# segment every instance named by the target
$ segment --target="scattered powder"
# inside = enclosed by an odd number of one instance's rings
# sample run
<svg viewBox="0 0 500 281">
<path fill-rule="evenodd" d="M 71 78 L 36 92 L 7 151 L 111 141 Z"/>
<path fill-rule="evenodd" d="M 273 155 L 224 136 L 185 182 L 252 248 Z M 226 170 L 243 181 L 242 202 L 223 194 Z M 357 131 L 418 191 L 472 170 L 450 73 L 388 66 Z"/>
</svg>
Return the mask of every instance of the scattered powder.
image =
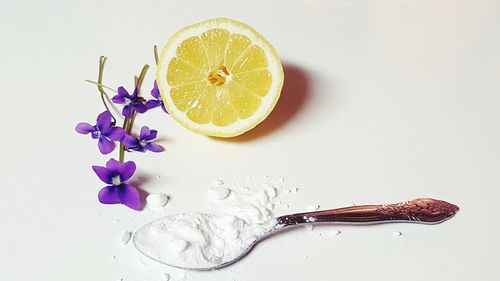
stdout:
<svg viewBox="0 0 500 281">
<path fill-rule="evenodd" d="M 268 188 L 254 188 L 247 186 L 240 189 L 217 186 L 210 189 L 208 194 L 212 199 L 217 198 L 222 199 L 212 201 L 214 214 L 194 213 L 183 213 L 165 217 L 150 223 L 138 230 L 134 236 L 134 244 L 139 251 L 157 261 L 173 266 L 183 268 L 209 268 L 223 264 L 242 255 L 255 240 L 271 231 L 277 225 L 269 206 L 276 202 L 276 195 Z"/>
<path fill-rule="evenodd" d="M 123 234 L 122 238 L 121 239 L 122 244 L 124 245 L 128 244 L 128 243 L 130 240 L 132 236 L 132 232 L 130 231 L 125 231 Z"/>
<path fill-rule="evenodd" d="M 222 186 L 215 186 L 211 188 L 208 190 L 210 199 L 217 200 L 222 200 L 228 197 L 230 193 L 230 189 Z"/>
<path fill-rule="evenodd" d="M 218 186 L 224 185 L 224 181 L 219 179 L 220 180 L 216 180 L 214 184 L 215 186 L 220 185 Z"/>
<path fill-rule="evenodd" d="M 277 192 L 276 188 L 273 187 L 269 185 L 264 185 L 264 188 L 267 195 L 271 198 L 275 198 L 277 196 Z"/>
<path fill-rule="evenodd" d="M 168 202 L 169 198 L 166 194 L 162 193 L 152 193 L 147 196 L 146 200 L 148 207 L 153 208 L 160 208 L 165 206 Z"/>
</svg>

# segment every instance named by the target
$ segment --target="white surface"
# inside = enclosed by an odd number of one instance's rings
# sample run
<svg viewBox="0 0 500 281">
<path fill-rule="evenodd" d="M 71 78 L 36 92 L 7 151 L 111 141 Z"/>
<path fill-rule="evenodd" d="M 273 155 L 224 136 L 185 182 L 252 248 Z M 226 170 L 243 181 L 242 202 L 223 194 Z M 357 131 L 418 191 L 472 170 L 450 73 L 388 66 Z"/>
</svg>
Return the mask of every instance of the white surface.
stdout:
<svg viewBox="0 0 500 281">
<path fill-rule="evenodd" d="M 497 222 L 500 175 L 500 67 L 500 1 L 196 1 L 44 1 L 2 0 L 0 12 L 1 42 L 0 46 L 2 97 L 2 190 L 0 246 L 0 280 L 160 280 L 169 272 L 172 280 L 401 280 L 498 280 L 499 227 Z M 179 27 L 217 16 L 232 17 L 252 25 L 274 45 L 286 65 L 285 91 L 276 111 L 254 131 L 234 141 L 221 141 L 189 133 L 158 110 L 136 121 L 159 130 L 166 153 L 127 156 L 139 166 L 144 190 L 172 195 L 164 214 L 203 210 L 206 191 L 219 177 L 243 181 L 246 176 L 280 178 L 291 188 L 298 187 L 284 212 L 300 211 L 316 203 L 325 208 L 367 203 L 389 203 L 428 195 L 458 204 L 462 209 L 454 219 L 435 227 L 409 224 L 360 227 L 316 227 L 314 231 L 296 230 L 265 241 L 240 263 L 219 272 L 184 275 L 141 258 L 131 244 L 123 246 L 119 240 L 125 230 L 134 230 L 162 213 L 136 212 L 123 207 L 98 205 L 96 194 L 103 185 L 91 170 L 91 164 L 104 164 L 108 157 L 99 155 L 95 141 L 72 132 L 76 122 L 93 121 L 101 109 L 95 87 L 82 82 L 86 79 L 96 79 L 98 55 L 109 56 L 104 82 L 110 86 L 129 85 L 144 63 L 153 64 L 152 44 L 162 45 Z M 153 71 L 149 72 L 145 86 L 152 85 Z"/>
</svg>

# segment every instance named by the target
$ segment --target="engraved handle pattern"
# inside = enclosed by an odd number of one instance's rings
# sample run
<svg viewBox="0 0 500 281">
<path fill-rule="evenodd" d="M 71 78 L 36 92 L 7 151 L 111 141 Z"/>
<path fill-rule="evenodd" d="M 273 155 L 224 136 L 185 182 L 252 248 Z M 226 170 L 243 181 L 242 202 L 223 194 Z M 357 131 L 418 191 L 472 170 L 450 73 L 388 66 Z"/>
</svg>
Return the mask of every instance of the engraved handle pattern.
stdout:
<svg viewBox="0 0 500 281">
<path fill-rule="evenodd" d="M 383 205 L 366 205 L 347 207 L 343 208 L 286 215 L 278 218 L 278 225 L 286 226 L 310 223 L 323 222 L 356 224 L 369 224 L 393 222 L 408 222 L 434 224 L 440 223 L 454 216 L 460 207 L 445 201 L 428 198 L 420 198 L 400 203 Z"/>
</svg>

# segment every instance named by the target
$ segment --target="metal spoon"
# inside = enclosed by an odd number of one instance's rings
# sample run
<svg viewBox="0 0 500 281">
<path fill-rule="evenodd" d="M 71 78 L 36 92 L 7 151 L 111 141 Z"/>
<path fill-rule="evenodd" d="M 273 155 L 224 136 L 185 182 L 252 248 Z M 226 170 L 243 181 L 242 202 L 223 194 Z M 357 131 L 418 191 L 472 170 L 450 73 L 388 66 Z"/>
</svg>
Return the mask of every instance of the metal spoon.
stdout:
<svg viewBox="0 0 500 281">
<path fill-rule="evenodd" d="M 204 271 L 217 269 L 225 267 L 238 261 L 246 255 L 257 243 L 270 236 L 284 229 L 300 225 L 324 223 L 335 224 L 363 225 L 368 224 L 393 223 L 403 222 L 427 224 L 437 224 L 449 219 L 459 210 L 458 206 L 449 203 L 445 201 L 428 198 L 422 198 L 395 204 L 377 205 L 364 205 L 347 207 L 335 209 L 307 212 L 281 216 L 275 219 L 275 224 L 270 227 L 270 229 L 257 238 L 237 255 L 234 259 L 228 260 L 221 263 L 207 266 L 193 267 L 185 267 L 174 264 L 169 264 L 150 255 L 136 240 L 137 232 L 134 236 L 134 243 L 137 249 L 142 253 L 158 262 L 182 269 Z"/>
</svg>

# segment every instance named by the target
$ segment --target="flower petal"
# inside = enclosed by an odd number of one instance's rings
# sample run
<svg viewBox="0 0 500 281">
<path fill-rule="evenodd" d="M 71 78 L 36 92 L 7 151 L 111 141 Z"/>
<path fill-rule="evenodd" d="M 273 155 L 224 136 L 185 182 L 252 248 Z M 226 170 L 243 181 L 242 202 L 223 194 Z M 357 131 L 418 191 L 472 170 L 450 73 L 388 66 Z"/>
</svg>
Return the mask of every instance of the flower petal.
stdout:
<svg viewBox="0 0 500 281">
<path fill-rule="evenodd" d="M 168 112 L 163 102 L 163 101 L 160 102 L 162 110 L 166 113 L 168 114 Z"/>
<path fill-rule="evenodd" d="M 126 103 L 126 97 L 118 95 L 114 95 L 116 96 L 113 96 L 111 100 L 112 100 L 113 103 L 118 104 L 122 104 Z"/>
<path fill-rule="evenodd" d="M 129 95 L 128 91 L 122 86 L 121 86 L 119 87 L 118 87 L 117 91 L 118 95 L 124 97 L 128 97 Z"/>
<path fill-rule="evenodd" d="M 145 105 L 148 110 L 155 108 L 161 105 L 161 102 L 158 100 L 151 99 L 153 100 L 148 100 Z"/>
<path fill-rule="evenodd" d="M 110 141 L 110 140 L 103 136 L 102 135 L 99 139 L 98 143 L 98 147 L 101 153 L 104 154 L 108 154 L 112 152 L 114 150 L 115 146 L 114 142 Z"/>
<path fill-rule="evenodd" d="M 132 109 L 130 105 L 128 105 L 124 107 L 122 111 L 122 115 L 127 118 L 131 116 L 131 113 Z"/>
<path fill-rule="evenodd" d="M 143 126 L 141 129 L 140 134 L 138 138 L 141 140 L 145 140 L 145 138 L 149 136 L 150 132 L 150 130 L 148 126 Z"/>
<path fill-rule="evenodd" d="M 136 104 L 135 102 L 133 106 L 135 111 L 139 113 L 143 113 L 147 111 L 148 107 L 147 109 L 146 105 L 140 102 L 137 102 Z"/>
<path fill-rule="evenodd" d="M 94 126 L 91 125 L 87 123 L 83 122 L 76 125 L 75 130 L 78 133 L 83 134 L 87 134 L 94 131 L 95 130 Z"/>
<path fill-rule="evenodd" d="M 135 172 L 136 170 L 136 164 L 132 161 L 128 161 L 121 164 L 119 170 L 118 170 L 120 174 L 121 180 L 123 182 L 124 182 L 131 178 Z"/>
<path fill-rule="evenodd" d="M 160 94 L 158 86 L 156 81 L 154 81 L 154 85 L 152 91 L 151 89 L 151 94 L 154 98 L 158 99 L 160 98 Z"/>
<path fill-rule="evenodd" d="M 160 152 L 164 151 L 163 147 L 162 147 L 159 145 L 153 142 L 151 142 L 147 143 L 144 147 L 146 149 L 153 152 Z"/>
<path fill-rule="evenodd" d="M 112 184 L 112 177 L 114 173 L 113 171 L 105 167 L 99 166 L 92 166 L 92 168 L 98 177 L 104 182 L 108 184 Z"/>
<path fill-rule="evenodd" d="M 120 162 L 113 158 L 110 158 L 106 163 L 106 168 L 107 168 L 112 171 L 119 172 L 121 166 L 121 162 Z"/>
<path fill-rule="evenodd" d="M 145 136 L 146 137 L 142 139 L 145 139 L 143 140 L 150 141 L 156 138 L 157 136 L 157 132 L 158 134 L 157 130 L 150 130 L 149 135 Z"/>
<path fill-rule="evenodd" d="M 134 186 L 127 184 L 123 184 L 117 188 L 118 190 L 118 196 L 120 200 L 121 203 L 135 210 L 142 210 L 140 195 L 138 191 Z"/>
<path fill-rule="evenodd" d="M 121 202 L 118 191 L 119 191 L 119 188 L 112 186 L 106 186 L 99 191 L 98 196 L 99 201 L 104 204 L 114 204 L 121 203 Z"/>
<path fill-rule="evenodd" d="M 108 110 L 105 111 L 98 115 L 96 125 L 101 131 L 106 129 L 110 127 L 111 125 L 111 114 Z"/>
<path fill-rule="evenodd" d="M 121 140 L 121 142 L 125 147 L 130 148 L 138 146 L 139 142 L 136 138 L 130 135 L 126 134 L 125 134 Z"/>
<path fill-rule="evenodd" d="M 137 88 L 134 88 L 134 90 L 131 96 L 130 96 L 132 100 L 136 100 L 138 96 L 138 93 Z"/>
<path fill-rule="evenodd" d="M 124 128 L 116 127 L 111 127 L 102 132 L 102 133 L 110 139 L 116 141 L 120 141 L 123 137 L 125 133 L 123 129 Z"/>
</svg>

